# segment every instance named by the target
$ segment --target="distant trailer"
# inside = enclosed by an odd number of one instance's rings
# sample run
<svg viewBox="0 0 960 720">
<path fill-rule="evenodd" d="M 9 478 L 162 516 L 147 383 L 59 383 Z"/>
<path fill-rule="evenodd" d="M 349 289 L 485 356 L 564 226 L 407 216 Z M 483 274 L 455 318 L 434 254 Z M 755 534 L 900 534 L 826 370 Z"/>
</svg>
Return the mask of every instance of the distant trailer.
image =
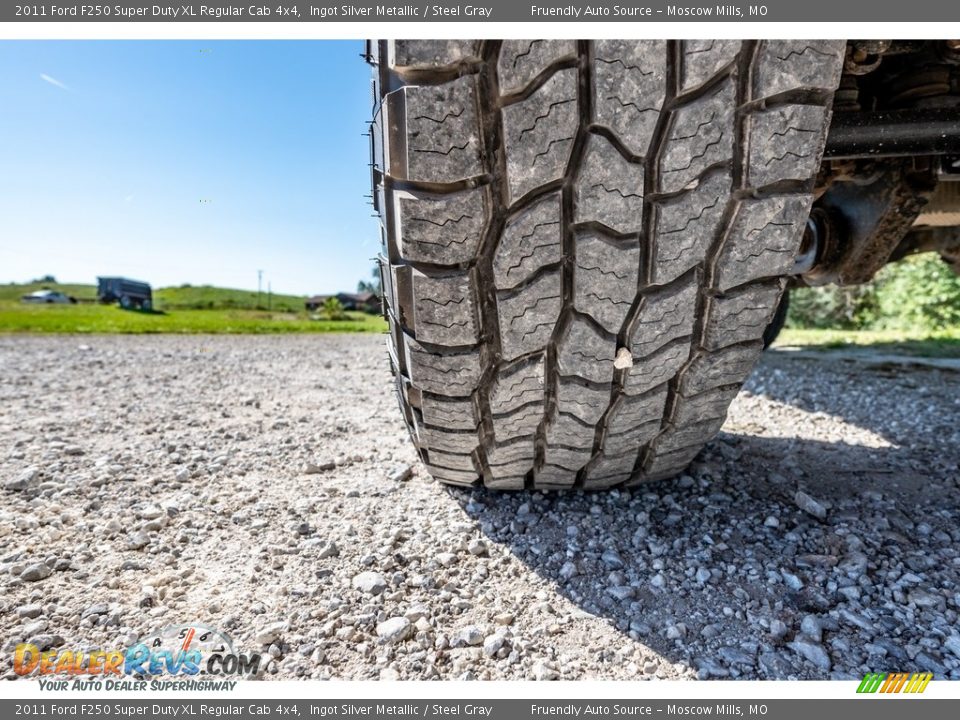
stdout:
<svg viewBox="0 0 960 720">
<path fill-rule="evenodd" d="M 98 277 L 98 301 L 105 304 L 117 303 L 125 309 L 138 309 L 149 310 L 153 308 L 151 286 L 147 283 L 120 277 Z"/>
</svg>

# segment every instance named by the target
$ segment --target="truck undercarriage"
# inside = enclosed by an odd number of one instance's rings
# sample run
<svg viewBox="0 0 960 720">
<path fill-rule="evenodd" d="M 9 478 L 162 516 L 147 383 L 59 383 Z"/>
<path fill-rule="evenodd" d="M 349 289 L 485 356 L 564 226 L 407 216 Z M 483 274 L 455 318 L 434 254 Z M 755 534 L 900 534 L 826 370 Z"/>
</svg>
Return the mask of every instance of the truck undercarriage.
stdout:
<svg viewBox="0 0 960 720">
<path fill-rule="evenodd" d="M 794 282 L 809 285 L 835 284 L 852 285 L 869 281 L 883 265 L 918 252 L 937 252 L 954 270 L 960 272 L 960 76 L 960 41 L 850 41 L 847 45 L 842 78 L 834 98 L 832 119 L 815 190 L 816 199 L 794 270 Z"/>
</svg>

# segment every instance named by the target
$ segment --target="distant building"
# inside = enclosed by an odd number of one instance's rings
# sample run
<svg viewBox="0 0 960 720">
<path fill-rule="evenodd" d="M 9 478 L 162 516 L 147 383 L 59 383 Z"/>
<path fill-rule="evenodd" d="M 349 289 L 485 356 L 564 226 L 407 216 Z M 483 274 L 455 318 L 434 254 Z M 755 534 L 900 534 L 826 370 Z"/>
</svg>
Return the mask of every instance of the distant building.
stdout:
<svg viewBox="0 0 960 720">
<path fill-rule="evenodd" d="M 380 313 L 381 305 L 379 296 L 372 292 L 358 293 L 352 293 L 342 292 L 335 295 L 316 295 L 309 298 L 305 301 L 305 308 L 309 311 L 321 310 L 325 302 L 332 297 L 336 298 L 345 310 L 358 311 L 373 313 Z"/>
</svg>

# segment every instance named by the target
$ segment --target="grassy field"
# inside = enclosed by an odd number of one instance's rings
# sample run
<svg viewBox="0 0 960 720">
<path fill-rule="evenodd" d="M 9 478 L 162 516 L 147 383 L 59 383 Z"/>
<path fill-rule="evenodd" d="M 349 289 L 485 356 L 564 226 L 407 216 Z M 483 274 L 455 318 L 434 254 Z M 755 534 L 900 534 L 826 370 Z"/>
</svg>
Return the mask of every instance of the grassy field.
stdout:
<svg viewBox="0 0 960 720">
<path fill-rule="evenodd" d="M 322 319 L 303 310 L 303 297 L 273 294 L 270 310 L 264 307 L 268 301 L 266 293 L 261 295 L 261 307 L 257 306 L 257 293 L 209 286 L 161 288 L 154 291 L 156 312 L 125 311 L 117 307 L 85 302 L 69 305 L 34 305 L 20 303 L 23 294 L 46 288 L 62 291 L 82 301 L 96 299 L 95 286 L 46 283 L 0 285 L 0 333 L 298 333 L 321 332 L 384 332 L 387 326 L 381 317 L 359 312 L 348 312 L 343 320 Z"/>
<path fill-rule="evenodd" d="M 924 357 L 960 358 L 960 328 L 954 328 L 934 333 L 923 331 L 914 332 L 894 331 L 796 329 L 789 327 L 783 329 L 774 346 L 797 346 L 809 349 L 830 351 L 838 349 L 869 350 L 876 352 Z"/>
</svg>

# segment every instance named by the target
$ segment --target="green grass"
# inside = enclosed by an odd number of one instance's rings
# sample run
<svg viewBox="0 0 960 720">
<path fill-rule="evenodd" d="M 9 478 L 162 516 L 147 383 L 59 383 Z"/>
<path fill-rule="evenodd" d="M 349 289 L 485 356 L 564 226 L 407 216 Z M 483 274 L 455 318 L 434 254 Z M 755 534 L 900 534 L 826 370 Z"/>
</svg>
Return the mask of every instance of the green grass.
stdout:
<svg viewBox="0 0 960 720">
<path fill-rule="evenodd" d="M 206 286 L 186 286 L 161 288 L 154 291 L 154 300 L 157 308 L 166 310 L 179 309 L 267 309 L 268 305 L 271 311 L 303 311 L 305 298 L 300 296 L 273 294 L 269 299 L 266 292 L 261 293 L 258 301 L 257 292 L 242 290 L 221 288 Z"/>
<path fill-rule="evenodd" d="M 96 300 L 96 286 L 92 285 L 32 282 L 23 284 L 0 284 L 0 302 L 7 301 L 17 302 L 22 295 L 45 289 L 58 290 L 76 298 L 80 300 Z"/>
<path fill-rule="evenodd" d="M 327 332 L 384 332 L 388 328 L 381 317 L 359 312 L 348 312 L 345 320 L 318 319 L 304 310 L 303 298 L 289 295 L 273 295 L 272 310 L 257 309 L 256 292 L 218 288 L 208 286 L 163 288 L 154 291 L 156 313 L 125 311 L 117 307 L 84 302 L 71 305 L 23 304 L 19 300 L 22 295 L 44 288 L 59 290 L 82 300 L 93 300 L 96 296 L 95 286 L 45 283 L 0 285 L 0 333 L 96 333 L 119 334 L 168 333 L 296 333 Z M 265 293 L 260 297 L 264 306 L 267 301 Z"/>
<path fill-rule="evenodd" d="M 872 352 L 906 355 L 917 357 L 960 358 L 960 328 L 952 328 L 935 332 L 921 331 L 877 330 L 837 330 L 784 328 L 774 346 L 795 346 L 816 350 L 834 350 L 838 349 L 857 350 L 868 349 Z"/>
</svg>

